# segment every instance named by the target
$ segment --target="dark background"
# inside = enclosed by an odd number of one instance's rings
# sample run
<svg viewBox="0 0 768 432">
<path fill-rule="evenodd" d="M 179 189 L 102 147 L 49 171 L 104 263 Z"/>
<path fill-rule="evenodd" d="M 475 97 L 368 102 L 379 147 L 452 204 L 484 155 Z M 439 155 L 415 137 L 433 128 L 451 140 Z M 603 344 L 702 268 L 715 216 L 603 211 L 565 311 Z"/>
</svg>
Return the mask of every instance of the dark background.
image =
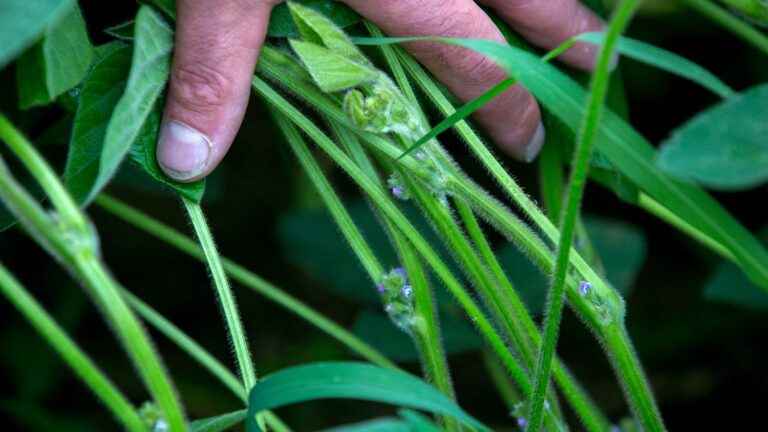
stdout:
<svg viewBox="0 0 768 432">
<path fill-rule="evenodd" d="M 630 222 L 646 234 L 647 256 L 628 301 L 627 326 L 652 383 L 669 429 L 678 430 L 706 424 L 706 430 L 725 427 L 730 430 L 761 422 L 768 388 L 765 370 L 767 323 L 759 310 L 712 302 L 702 297 L 702 291 L 720 260 L 675 230 L 638 209 L 620 202 L 613 194 L 595 185 L 587 189 L 585 212 Z M 287 291 L 348 328 L 354 323 L 361 306 L 329 289 L 320 277 L 297 263 L 280 244 L 277 227 L 285 217 L 320 205 L 259 100 L 253 100 L 243 127 L 230 154 L 210 180 L 205 207 L 221 252 Z M 95 208 L 88 210 L 100 231 L 105 259 L 117 278 L 234 369 L 233 358 L 205 266 Z M 115 430 L 109 415 L 7 302 L 0 301 L 0 408 L 4 430 Z M 138 404 L 146 397 L 132 367 L 83 291 L 52 260 L 17 229 L 0 233 L 0 258 L 45 305 L 107 373 Z M 691 11 L 675 10 L 667 13 L 645 12 L 634 21 L 629 35 L 680 53 L 708 68 L 737 90 L 768 80 L 767 57 Z M 309 361 L 354 358 L 340 344 L 283 309 L 237 284 L 235 290 L 259 375 Z M 622 61 L 633 125 L 654 143 L 664 139 L 671 129 L 716 101 L 712 95 L 690 83 L 631 61 Z M 602 351 L 577 318 L 567 312 L 558 351 L 614 421 L 628 414 L 626 405 Z M 153 334 L 192 419 L 239 409 L 237 399 L 161 335 Z M 511 429 L 513 424 L 484 369 L 480 352 L 468 352 L 449 358 L 460 403 L 479 418 L 498 429 Z M 298 430 L 310 430 L 391 413 L 388 408 L 359 402 L 322 402 L 278 410 L 281 417 Z M 186 233 L 191 233 L 178 200 L 136 181 L 118 180 L 108 191 Z M 49 108 L 20 113 L 15 109 L 15 78 L 12 67 L 0 72 L 0 107 L 34 140 L 67 115 L 62 109 Z M 758 230 L 768 221 L 764 189 L 717 195 L 730 211 L 751 230 Z M 84 1 L 82 6 L 95 44 L 108 40 L 101 29 L 123 22 L 136 12 L 132 3 Z M 65 128 L 46 142 L 43 152 L 61 170 L 68 138 Z M 538 190 L 535 169 L 507 159 L 506 165 L 533 195 Z M 476 178 L 480 175 L 454 135 L 444 134 L 443 142 Z M 335 183 L 350 201 L 360 195 L 344 176 L 326 164 Z M 338 232 L 334 240 L 338 249 L 347 247 Z M 418 365 L 407 363 L 405 367 L 418 373 Z M 317 233 L 307 229 L 308 239 Z"/>
</svg>

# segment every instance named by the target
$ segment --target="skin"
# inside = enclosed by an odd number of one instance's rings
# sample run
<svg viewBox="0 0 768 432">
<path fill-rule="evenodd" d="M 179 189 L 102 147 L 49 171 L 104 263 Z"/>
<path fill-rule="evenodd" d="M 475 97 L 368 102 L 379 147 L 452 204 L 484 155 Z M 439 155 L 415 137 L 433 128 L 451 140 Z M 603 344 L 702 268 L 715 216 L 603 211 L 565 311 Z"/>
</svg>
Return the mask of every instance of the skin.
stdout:
<svg viewBox="0 0 768 432">
<path fill-rule="evenodd" d="M 171 78 L 158 147 L 158 162 L 167 175 L 180 181 L 193 181 L 204 177 L 214 170 L 226 154 L 240 126 L 248 103 L 251 77 L 264 39 L 271 9 L 281 0 L 177 0 L 178 20 Z M 349 6 L 393 36 L 429 35 L 478 38 L 504 42 L 503 36 L 480 6 L 489 7 L 533 44 L 545 49 L 554 48 L 571 36 L 604 28 L 601 20 L 576 0 L 342 0 Z M 529 92 L 520 86 L 515 86 L 496 98 L 477 112 L 474 117 L 504 152 L 523 161 L 533 161 L 540 150 L 545 136 L 538 105 Z M 458 47 L 429 42 L 406 44 L 407 49 L 461 100 L 467 101 L 478 96 L 507 76 L 501 69 L 483 55 Z M 578 44 L 562 56 L 561 60 L 576 68 L 588 70 L 594 64 L 597 52 L 593 45 Z"/>
</svg>

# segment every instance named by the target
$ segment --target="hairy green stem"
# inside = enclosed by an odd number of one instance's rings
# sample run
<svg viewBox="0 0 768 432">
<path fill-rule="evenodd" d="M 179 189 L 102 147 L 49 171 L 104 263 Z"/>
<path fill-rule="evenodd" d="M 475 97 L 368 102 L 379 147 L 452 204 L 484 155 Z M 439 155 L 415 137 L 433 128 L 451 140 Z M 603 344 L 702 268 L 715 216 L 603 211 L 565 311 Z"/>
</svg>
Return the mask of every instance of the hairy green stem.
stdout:
<svg viewBox="0 0 768 432">
<path fill-rule="evenodd" d="M 500 358 L 511 375 L 520 381 L 525 379 L 525 372 L 514 357 L 507 349 L 502 338 L 498 335 L 493 326 L 463 288 L 461 284 L 426 241 L 374 182 L 369 179 L 321 130 L 297 109 L 261 79 L 254 77 L 252 84 L 254 89 L 276 108 L 282 112 L 324 150 L 363 190 L 381 209 L 382 213 L 404 234 L 444 283 L 447 289 L 452 293 Z"/>
<path fill-rule="evenodd" d="M 101 261 L 97 234 L 89 222 L 76 206 L 70 208 L 71 199 L 51 168 L 28 141 L 7 122 L 0 125 L 0 138 L 12 142 L 14 151 L 31 171 L 53 203 L 68 212 L 79 213 L 62 218 L 58 215 L 49 215 L 15 180 L 0 159 L 0 197 L 19 220 L 24 228 L 70 271 L 79 279 L 92 295 L 127 351 L 144 383 L 158 405 L 172 432 L 187 430 L 186 422 L 182 408 L 168 375 L 147 334 L 120 294 L 118 285 Z"/>
<path fill-rule="evenodd" d="M 295 314 L 337 340 L 354 352 L 369 361 L 380 366 L 390 368 L 397 368 L 394 364 L 374 348 L 367 344 L 345 329 L 294 297 L 227 258 L 222 258 L 222 265 L 227 274 L 239 283 L 260 294 Z M 167 244 L 188 255 L 201 261 L 206 261 L 203 251 L 194 241 L 170 227 L 162 223 L 116 199 L 103 194 L 96 198 L 95 203 L 108 212 L 139 229 L 159 239 Z"/>
<path fill-rule="evenodd" d="M 235 299 L 222 265 L 221 260 L 201 207 L 197 204 L 185 198 L 181 198 L 207 261 L 211 273 L 218 298 L 234 350 L 240 375 L 245 389 L 249 391 L 256 384 L 256 377 L 247 340 Z"/>
<path fill-rule="evenodd" d="M 336 121 L 347 126 L 377 151 L 394 160 L 402 154 L 402 150 L 378 135 L 357 130 L 349 124 L 345 114 L 338 108 L 338 101 L 322 93 L 311 83 L 303 70 L 294 61 L 272 48 L 265 45 L 259 65 L 259 71 L 287 88 L 293 93 L 304 99 L 321 112 Z M 509 211 L 474 184 L 463 181 L 457 183 L 454 192 L 466 200 L 502 232 L 517 241 L 521 239 L 525 241 L 523 247 L 546 272 L 552 272 L 551 252 L 532 232 Z M 494 163 L 497 170 L 491 170 L 494 174 L 509 181 L 504 186 L 512 188 L 518 192 L 519 203 L 550 237 L 558 238 L 557 230 L 541 212 L 490 153 L 477 136 L 463 120 L 457 124 L 464 126 L 460 131 L 469 141 L 477 145 L 472 149 L 484 154 L 483 163 Z M 580 386 L 573 382 L 563 383 L 570 390 L 565 392 L 579 416 L 590 431 L 602 431 L 608 423 Z M 421 171 L 417 162 L 409 157 L 398 161 L 403 166 L 420 177 L 430 175 Z M 580 314 L 589 319 L 588 308 L 580 298 L 574 296 L 573 300 Z M 590 274 L 590 270 L 583 260 L 576 263 L 581 272 Z M 404 63 L 408 69 L 412 66 L 421 68 L 414 61 L 412 64 Z M 598 284 L 602 284 L 597 275 L 591 274 L 590 278 L 596 278 Z M 563 374 L 563 379 L 573 379 L 567 374 Z M 441 109 L 450 105 L 447 99 Z M 510 363 L 505 361 L 505 367 L 510 368 Z M 429 82 L 436 89 L 435 83 Z M 423 83 L 416 77 L 420 85 Z M 580 258 L 577 254 L 575 260 Z"/>
<path fill-rule="evenodd" d="M 639 4 L 639 0 L 624 0 L 617 8 L 608 26 L 604 43 L 601 47 L 593 77 L 584 119 L 579 131 L 566 200 L 561 222 L 555 269 L 552 286 L 548 294 L 548 306 L 545 313 L 543 342 L 540 349 L 536 373 L 534 393 L 530 403 L 530 418 L 527 430 L 537 432 L 541 426 L 545 404 L 546 392 L 557 342 L 565 299 L 566 281 L 574 235 L 589 169 L 589 165 L 608 87 L 611 61 L 614 47 Z"/>
<path fill-rule="evenodd" d="M 142 432 L 147 431 L 145 425 L 137 410 L 103 373 L 93 361 L 88 357 L 47 312 L 13 276 L 0 262 L 0 290 L 40 334 L 58 353 L 74 372 L 86 385 L 107 407 L 126 430 L 133 432 Z"/>
<path fill-rule="evenodd" d="M 158 331 L 164 335 L 207 370 L 235 395 L 238 399 L 247 404 L 247 393 L 241 381 L 228 369 L 203 347 L 153 308 L 127 290 L 123 289 L 122 294 L 137 314 Z M 264 417 L 267 425 L 277 432 L 290 430 L 276 415 L 269 411 L 264 411 Z"/>
<path fill-rule="evenodd" d="M 417 332 L 413 336 L 419 352 L 426 376 L 436 387 L 451 398 L 456 398 L 443 346 L 436 306 L 426 273 L 416 252 L 403 234 L 394 227 L 389 219 L 382 217 L 383 224 L 389 234 L 406 270 L 414 290 L 414 309 L 419 321 L 416 327 Z M 358 139 L 345 128 L 332 120 L 329 125 L 341 144 L 347 151 L 358 166 L 384 191 L 384 187 L 371 161 L 368 157 Z M 442 420 L 447 427 L 453 430 L 458 426 L 454 419 L 445 416 Z M 373 204 L 379 213 L 382 211 Z"/>
<path fill-rule="evenodd" d="M 415 312 L 417 320 L 414 325 L 412 338 L 420 355 L 428 380 L 449 397 L 455 398 L 442 347 L 434 304 L 424 271 L 414 251 L 399 232 L 392 229 L 391 233 L 413 289 Z M 303 168 L 318 191 L 340 229 L 367 271 L 374 285 L 380 282 L 383 276 L 383 269 L 375 255 L 334 191 L 330 183 L 317 164 L 297 129 L 283 114 L 275 113 L 276 121 Z M 454 419 L 445 418 L 441 421 L 452 431 L 458 430 L 458 423 Z M 345 144 L 348 149 L 354 149 L 356 142 L 350 142 Z M 358 158 L 365 158 L 364 154 L 357 153 Z M 369 178 L 374 173 L 368 172 Z M 378 178 L 371 179 L 378 182 Z M 365 167 L 369 166 L 362 161 Z"/>
<path fill-rule="evenodd" d="M 130 305 L 142 319 L 173 342 L 206 369 L 243 402 L 247 402 L 247 393 L 241 381 L 227 368 L 223 365 L 199 344 L 188 336 L 184 332 L 146 303 L 127 290 L 123 289 L 122 294 Z"/>
</svg>

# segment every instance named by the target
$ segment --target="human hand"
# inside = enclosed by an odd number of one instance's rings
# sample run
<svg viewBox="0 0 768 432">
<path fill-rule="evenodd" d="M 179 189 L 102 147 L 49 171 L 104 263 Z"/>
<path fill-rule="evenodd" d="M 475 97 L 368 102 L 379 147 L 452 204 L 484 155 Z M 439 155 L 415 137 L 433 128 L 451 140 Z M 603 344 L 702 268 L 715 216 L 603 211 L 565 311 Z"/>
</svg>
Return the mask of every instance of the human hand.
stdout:
<svg viewBox="0 0 768 432">
<path fill-rule="evenodd" d="M 167 175 L 179 181 L 192 181 L 205 177 L 219 164 L 228 150 L 241 124 L 249 98 L 251 79 L 272 9 L 281 0 L 178 0 L 176 40 L 170 84 L 157 151 L 158 162 Z M 549 49 L 580 33 L 602 29 L 603 22 L 576 0 L 417 0 L 342 0 L 349 6 L 393 36 L 444 36 L 487 39 L 504 42 L 503 36 L 479 4 L 492 8 L 509 24 L 534 44 Z M 545 135 L 538 104 L 523 87 L 514 86 L 477 111 L 474 116 L 501 149 L 520 160 L 532 161 L 541 149 Z M 430 42 L 413 42 L 404 46 L 459 98 L 465 101 L 475 98 L 506 77 L 505 73 L 485 56 L 459 47 Z M 577 44 L 559 58 L 576 68 L 591 69 L 598 51 L 594 45 Z"/>
</svg>

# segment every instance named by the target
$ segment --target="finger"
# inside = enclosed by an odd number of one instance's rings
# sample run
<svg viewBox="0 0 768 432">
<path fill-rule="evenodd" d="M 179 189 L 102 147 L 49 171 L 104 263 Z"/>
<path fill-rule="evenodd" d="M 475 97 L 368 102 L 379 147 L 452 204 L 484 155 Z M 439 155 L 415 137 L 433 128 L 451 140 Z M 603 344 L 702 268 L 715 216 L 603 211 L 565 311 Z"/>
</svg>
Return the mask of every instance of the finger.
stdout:
<svg viewBox="0 0 768 432">
<path fill-rule="evenodd" d="M 496 10 L 502 18 L 534 44 L 547 49 L 553 49 L 569 38 L 585 32 L 601 31 L 604 27 L 604 22 L 578 0 L 480 0 L 480 2 Z M 562 55 L 560 59 L 576 67 L 587 70 L 591 69 L 595 66 L 598 49 L 596 45 L 585 43 L 578 43 Z"/>
<path fill-rule="evenodd" d="M 259 51 L 264 39 L 269 16 L 275 0 L 177 0 L 178 18 L 174 54 L 168 95 L 157 150 L 158 162 L 165 173 L 173 179 L 185 182 L 197 180 L 207 175 L 217 166 L 228 150 L 241 124 L 250 93 L 250 83 Z"/>
<path fill-rule="evenodd" d="M 472 0 L 391 0 L 384 2 L 375 2 L 367 0 L 344 0 L 347 4 L 378 25 L 387 33 L 394 36 L 448 36 L 487 39 L 503 42 L 503 37 L 491 20 Z M 475 118 L 501 148 L 509 154 L 522 160 L 532 161 L 538 153 L 544 141 L 544 129 L 541 123 L 539 108 L 532 96 L 520 86 L 515 86 L 494 99 L 475 113 Z M 432 42 L 407 43 L 406 48 L 460 99 L 467 101 L 480 95 L 506 77 L 504 71 L 485 56 L 464 48 Z"/>
</svg>

